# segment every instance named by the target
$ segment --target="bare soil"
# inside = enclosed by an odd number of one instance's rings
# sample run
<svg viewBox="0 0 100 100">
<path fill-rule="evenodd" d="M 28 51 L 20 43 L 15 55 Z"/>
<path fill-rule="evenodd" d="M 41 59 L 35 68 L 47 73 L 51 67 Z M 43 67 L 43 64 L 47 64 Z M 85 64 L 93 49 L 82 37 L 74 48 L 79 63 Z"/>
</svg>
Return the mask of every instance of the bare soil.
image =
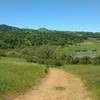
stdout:
<svg viewBox="0 0 100 100">
<path fill-rule="evenodd" d="M 67 73 L 62 70 L 54 68 L 51 68 L 47 76 L 43 80 L 40 84 L 39 86 L 25 94 L 15 98 L 15 99 L 12 100 L 91 100 L 91 98 L 86 90 L 82 81 L 77 77 L 76 77 L 69 73 Z"/>
</svg>

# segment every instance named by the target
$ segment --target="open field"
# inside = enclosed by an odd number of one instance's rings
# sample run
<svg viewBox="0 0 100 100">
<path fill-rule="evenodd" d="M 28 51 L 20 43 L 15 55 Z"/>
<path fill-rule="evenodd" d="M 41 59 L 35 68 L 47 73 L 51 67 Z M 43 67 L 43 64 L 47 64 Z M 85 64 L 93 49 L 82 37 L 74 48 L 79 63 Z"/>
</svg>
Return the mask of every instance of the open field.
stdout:
<svg viewBox="0 0 100 100">
<path fill-rule="evenodd" d="M 98 65 L 66 65 L 62 67 L 62 68 L 68 72 L 72 73 L 81 78 L 87 87 L 87 89 L 97 98 L 94 100 L 100 100 L 100 65 L 96 66 Z"/>
<path fill-rule="evenodd" d="M 87 52 L 96 51 L 98 53 L 100 53 L 100 40 L 87 40 L 87 41 L 80 43 L 79 43 L 76 45 L 71 45 L 67 47 L 64 48 L 65 50 L 69 52 L 73 52 L 76 51 L 76 52 L 80 51 L 85 52 L 83 51 Z"/>
<path fill-rule="evenodd" d="M 17 58 L 0 58 L 0 100 L 8 100 L 8 98 L 6 98 L 6 96 L 9 97 L 8 95 L 13 94 L 19 93 L 23 93 L 24 92 L 38 83 L 43 76 L 44 78 L 45 73 L 46 75 L 45 71 L 45 67 L 41 65 L 37 64 L 27 63 L 25 60 Z"/>
</svg>

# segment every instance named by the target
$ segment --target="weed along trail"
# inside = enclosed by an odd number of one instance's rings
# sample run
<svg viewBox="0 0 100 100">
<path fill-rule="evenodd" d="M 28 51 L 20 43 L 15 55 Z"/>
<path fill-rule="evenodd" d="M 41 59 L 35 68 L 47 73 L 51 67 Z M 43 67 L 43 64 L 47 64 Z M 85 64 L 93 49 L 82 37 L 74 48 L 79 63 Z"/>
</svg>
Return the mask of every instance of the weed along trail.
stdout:
<svg viewBox="0 0 100 100">
<path fill-rule="evenodd" d="M 62 70 L 54 68 L 51 68 L 49 73 L 45 79 L 43 79 L 43 80 L 39 86 L 37 87 L 35 88 L 37 89 L 32 90 L 24 95 L 18 97 L 12 100 L 91 100 L 91 98 L 88 94 L 84 87 L 83 83 L 82 82 L 79 78 L 75 77 L 74 76 L 70 74 L 65 72 Z"/>
</svg>

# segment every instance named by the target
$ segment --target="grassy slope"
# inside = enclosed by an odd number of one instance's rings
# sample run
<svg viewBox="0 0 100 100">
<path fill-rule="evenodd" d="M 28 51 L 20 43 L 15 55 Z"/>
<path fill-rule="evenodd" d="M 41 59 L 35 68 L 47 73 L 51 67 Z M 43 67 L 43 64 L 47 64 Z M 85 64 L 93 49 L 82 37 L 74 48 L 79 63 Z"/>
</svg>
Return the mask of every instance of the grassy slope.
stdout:
<svg viewBox="0 0 100 100">
<path fill-rule="evenodd" d="M 84 82 L 89 90 L 96 96 L 97 100 L 100 100 L 100 65 L 96 66 L 98 65 L 66 65 L 62 67 L 64 69 L 69 72 L 73 73 L 74 74 L 78 74 L 79 76 L 80 77 L 81 77 Z"/>
<path fill-rule="evenodd" d="M 33 86 L 39 82 L 40 78 L 42 78 L 45 74 L 45 68 L 41 65 L 28 63 L 23 60 L 23 59 L 7 58 L 1 58 L 0 61 L 0 100 L 4 100 L 5 96 L 10 94 L 15 93 L 15 94 L 21 92 L 25 92 L 25 91 Z"/>
<path fill-rule="evenodd" d="M 100 52 L 100 41 L 98 40 L 99 41 L 95 40 L 91 40 L 89 41 L 89 40 L 82 43 L 78 43 L 80 44 L 76 46 L 77 45 L 68 46 L 70 47 L 65 47 L 64 50 L 70 52 L 78 50 L 85 50 L 89 51 L 96 50 L 99 54 Z"/>
</svg>

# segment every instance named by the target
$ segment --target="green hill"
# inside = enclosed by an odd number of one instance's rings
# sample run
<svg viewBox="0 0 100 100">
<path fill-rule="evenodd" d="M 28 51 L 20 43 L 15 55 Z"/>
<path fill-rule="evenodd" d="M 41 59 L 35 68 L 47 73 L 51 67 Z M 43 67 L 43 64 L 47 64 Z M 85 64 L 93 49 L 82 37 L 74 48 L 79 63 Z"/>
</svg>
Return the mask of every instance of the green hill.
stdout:
<svg viewBox="0 0 100 100">
<path fill-rule="evenodd" d="M 2 24 L 4 25 L 0 25 L 0 47 L 1 49 L 14 48 L 18 48 L 28 46 L 37 46 L 46 44 L 55 45 L 59 45 L 63 46 L 66 45 L 70 45 L 81 42 L 90 38 L 98 38 L 96 39 L 100 38 L 100 33 L 84 32 L 73 32 L 63 31 L 49 30 L 45 28 L 41 28 L 37 30 L 31 29 L 21 29 L 19 28 L 6 25 Z"/>
</svg>

